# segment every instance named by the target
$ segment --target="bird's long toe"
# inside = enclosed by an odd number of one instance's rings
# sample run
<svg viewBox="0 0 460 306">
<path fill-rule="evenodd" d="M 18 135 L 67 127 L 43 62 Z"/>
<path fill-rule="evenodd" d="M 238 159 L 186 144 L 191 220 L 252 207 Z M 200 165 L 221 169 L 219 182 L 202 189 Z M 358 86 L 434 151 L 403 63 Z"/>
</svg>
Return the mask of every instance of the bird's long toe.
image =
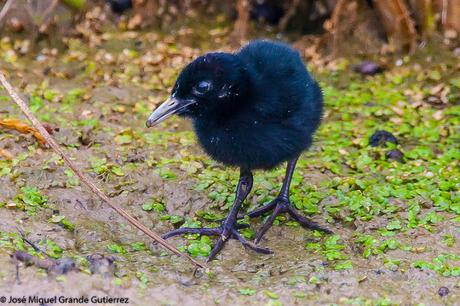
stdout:
<svg viewBox="0 0 460 306">
<path fill-rule="evenodd" d="M 210 236 L 216 236 L 220 235 L 220 228 L 180 228 L 168 232 L 162 236 L 163 239 L 167 239 L 172 237 L 175 236 L 186 234 L 196 234 Z"/>
<path fill-rule="evenodd" d="M 258 244 L 264 235 L 272 225 L 277 216 L 282 212 L 282 208 L 283 208 L 281 205 L 277 204 L 274 209 L 272 213 L 259 230 L 256 235 L 255 240 L 254 240 L 256 244 Z"/>
<path fill-rule="evenodd" d="M 251 218 L 255 218 L 261 216 L 266 213 L 272 210 L 276 207 L 277 201 L 275 200 L 271 202 L 246 214 L 247 216 Z M 242 218 L 245 216 L 241 217 Z"/>
<path fill-rule="evenodd" d="M 272 205 L 274 207 L 272 213 L 265 222 L 259 230 L 256 235 L 254 242 L 258 244 L 265 234 L 273 224 L 274 221 L 279 214 L 284 213 L 288 213 L 290 217 L 300 224 L 303 227 L 307 229 L 316 230 L 322 231 L 328 234 L 332 234 L 332 231 L 310 220 L 302 215 L 290 204 L 289 200 L 281 198 L 277 198 L 266 206 Z M 261 208 L 265 208 L 265 206 Z M 268 209 L 265 211 L 269 211 Z"/>
<path fill-rule="evenodd" d="M 217 241 L 212 250 L 209 256 L 206 261 L 207 262 L 208 262 L 212 261 L 215 257 L 222 249 L 227 239 L 225 237 L 221 236 Z"/>
<path fill-rule="evenodd" d="M 324 232 L 328 234 L 332 234 L 334 233 L 330 230 L 310 220 L 302 215 L 291 205 L 287 206 L 287 211 L 290 216 L 302 226 L 305 228 L 313 230 L 318 230 Z"/>
<path fill-rule="evenodd" d="M 232 227 L 234 228 L 224 227 L 223 228 L 219 238 L 213 248 L 206 262 L 212 261 L 216 256 L 223 248 L 226 242 L 231 238 L 238 240 L 246 249 L 249 249 L 258 253 L 266 254 L 270 254 L 273 252 L 267 248 L 260 247 L 248 241 L 243 237 L 241 235 L 237 230 L 236 226 Z"/>
<path fill-rule="evenodd" d="M 271 254 L 274 252 L 270 250 L 270 249 L 257 246 L 257 245 L 249 241 L 248 241 L 243 237 L 236 231 L 234 231 L 233 236 L 241 242 L 244 247 L 252 250 L 258 253 L 267 254 Z"/>
<path fill-rule="evenodd" d="M 166 233 L 162 237 L 166 239 L 176 236 L 187 234 L 194 234 L 210 236 L 218 236 L 218 239 L 214 245 L 208 258 L 206 262 L 209 262 L 215 258 L 218 253 L 222 250 L 226 242 L 230 239 L 235 239 L 239 241 L 246 249 L 252 250 L 258 253 L 266 254 L 270 254 L 273 252 L 267 248 L 260 247 L 251 242 L 246 240 L 237 230 L 241 228 L 246 228 L 249 226 L 246 224 L 239 224 L 235 222 L 234 224 L 230 225 L 230 223 L 224 222 L 224 224 L 219 227 L 213 228 L 182 228 L 176 229 Z"/>
</svg>

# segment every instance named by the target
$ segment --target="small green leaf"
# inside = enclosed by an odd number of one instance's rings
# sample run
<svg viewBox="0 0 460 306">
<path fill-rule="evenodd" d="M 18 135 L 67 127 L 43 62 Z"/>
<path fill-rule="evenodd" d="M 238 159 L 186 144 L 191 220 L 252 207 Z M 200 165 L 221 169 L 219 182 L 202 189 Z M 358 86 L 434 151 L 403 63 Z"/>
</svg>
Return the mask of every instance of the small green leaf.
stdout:
<svg viewBox="0 0 460 306">
<path fill-rule="evenodd" d="M 278 299 L 279 297 L 279 295 L 274 292 L 267 290 L 265 290 L 264 293 L 266 296 L 272 299 Z"/>
<path fill-rule="evenodd" d="M 255 294 L 256 294 L 256 290 L 248 288 L 242 288 L 238 290 L 241 295 L 244 295 L 251 296 Z"/>
<path fill-rule="evenodd" d="M 112 244 L 107 246 L 108 250 L 113 253 L 126 254 L 127 252 L 123 247 L 123 246 L 116 244 Z"/>
</svg>

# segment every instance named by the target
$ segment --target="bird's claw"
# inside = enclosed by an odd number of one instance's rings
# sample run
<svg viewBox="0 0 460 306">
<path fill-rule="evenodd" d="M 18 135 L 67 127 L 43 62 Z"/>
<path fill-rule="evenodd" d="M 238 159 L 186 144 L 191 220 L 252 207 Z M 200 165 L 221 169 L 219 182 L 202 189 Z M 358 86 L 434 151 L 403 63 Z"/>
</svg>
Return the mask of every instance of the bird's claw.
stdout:
<svg viewBox="0 0 460 306">
<path fill-rule="evenodd" d="M 242 237 L 237 229 L 240 228 L 236 222 L 233 226 L 229 226 L 225 223 L 219 227 L 211 228 L 181 228 L 173 230 L 161 236 L 165 239 L 175 236 L 186 234 L 196 234 L 210 236 L 217 236 L 219 237 L 212 250 L 206 262 L 208 262 L 214 259 L 217 254 L 221 251 L 226 241 L 227 241 L 231 238 L 238 240 L 246 249 L 250 249 L 256 252 L 266 254 L 270 254 L 273 252 L 269 249 L 260 247 Z"/>
<path fill-rule="evenodd" d="M 258 244 L 264 235 L 272 225 L 275 219 L 279 214 L 284 213 L 288 213 L 292 219 L 296 221 L 305 228 L 314 230 L 318 230 L 324 232 L 328 234 L 332 234 L 332 231 L 310 220 L 302 215 L 295 209 L 287 198 L 278 197 L 268 204 L 251 212 L 246 215 L 252 218 L 259 217 L 267 212 L 272 211 L 272 213 L 259 230 L 256 235 L 254 242 Z"/>
</svg>

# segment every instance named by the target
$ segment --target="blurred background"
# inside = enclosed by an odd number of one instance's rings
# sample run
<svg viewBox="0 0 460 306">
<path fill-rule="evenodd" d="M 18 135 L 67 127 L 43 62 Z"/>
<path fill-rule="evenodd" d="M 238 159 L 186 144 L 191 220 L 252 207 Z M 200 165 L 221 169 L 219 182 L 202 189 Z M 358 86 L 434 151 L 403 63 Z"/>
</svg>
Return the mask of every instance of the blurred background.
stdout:
<svg viewBox="0 0 460 306">
<path fill-rule="evenodd" d="M 193 41 L 195 37 L 209 36 L 218 43 L 223 39 L 228 39 L 229 43 L 237 45 L 243 41 L 254 37 L 272 35 L 282 39 L 284 37 L 297 43 L 297 47 L 301 49 L 314 45 L 327 55 L 385 54 L 395 52 L 409 53 L 424 47 L 431 42 L 442 43 L 450 48 L 458 47 L 460 27 L 460 1 L 456 0 L 291 0 L 284 1 L 276 0 L 188 0 L 182 1 L 146 0 L 4 0 L 0 2 L 0 29 L 3 37 L 13 34 L 28 39 L 34 48 L 37 44 L 65 47 L 65 38 L 72 37 L 84 38 L 93 46 L 99 45 L 104 39 L 103 33 L 115 30 L 132 31 L 136 30 L 161 32 L 183 37 Z M 29 51 L 22 46 L 22 53 Z M 197 44 L 203 42 L 197 39 Z"/>
</svg>

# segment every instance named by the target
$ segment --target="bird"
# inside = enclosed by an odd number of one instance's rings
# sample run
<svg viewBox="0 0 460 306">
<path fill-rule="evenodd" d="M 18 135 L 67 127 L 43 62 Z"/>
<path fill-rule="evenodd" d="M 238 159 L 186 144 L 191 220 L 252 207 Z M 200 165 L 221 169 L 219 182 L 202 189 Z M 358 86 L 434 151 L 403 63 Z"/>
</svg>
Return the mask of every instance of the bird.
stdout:
<svg viewBox="0 0 460 306">
<path fill-rule="evenodd" d="M 221 225 L 213 228 L 179 228 L 162 235 L 165 239 L 179 235 L 191 233 L 218 237 L 206 262 L 213 260 L 230 238 L 238 240 L 244 247 L 260 253 L 271 254 L 271 250 L 258 245 L 279 214 L 286 213 L 305 228 L 331 233 L 330 230 L 306 218 L 294 208 L 289 199 L 289 190 L 296 163 L 301 153 L 311 146 L 314 134 L 321 122 L 323 111 L 323 98 L 320 86 L 311 76 L 297 51 L 285 43 L 268 40 L 256 40 L 250 42 L 234 53 L 212 52 L 200 56 L 187 65 L 179 74 L 168 99 L 155 109 L 146 122 L 147 127 L 152 127 L 173 115 L 190 119 L 199 144 L 210 157 L 226 166 L 239 168 L 239 176 L 234 203 Z M 253 171 L 272 169 L 287 161 L 286 173 L 278 196 L 267 204 L 247 214 L 250 218 L 259 217 L 271 211 L 271 214 L 257 232 L 253 243 L 247 240 L 237 231 L 241 227 L 237 222 L 241 216 L 239 212 L 243 203 L 253 187 Z"/>
</svg>

